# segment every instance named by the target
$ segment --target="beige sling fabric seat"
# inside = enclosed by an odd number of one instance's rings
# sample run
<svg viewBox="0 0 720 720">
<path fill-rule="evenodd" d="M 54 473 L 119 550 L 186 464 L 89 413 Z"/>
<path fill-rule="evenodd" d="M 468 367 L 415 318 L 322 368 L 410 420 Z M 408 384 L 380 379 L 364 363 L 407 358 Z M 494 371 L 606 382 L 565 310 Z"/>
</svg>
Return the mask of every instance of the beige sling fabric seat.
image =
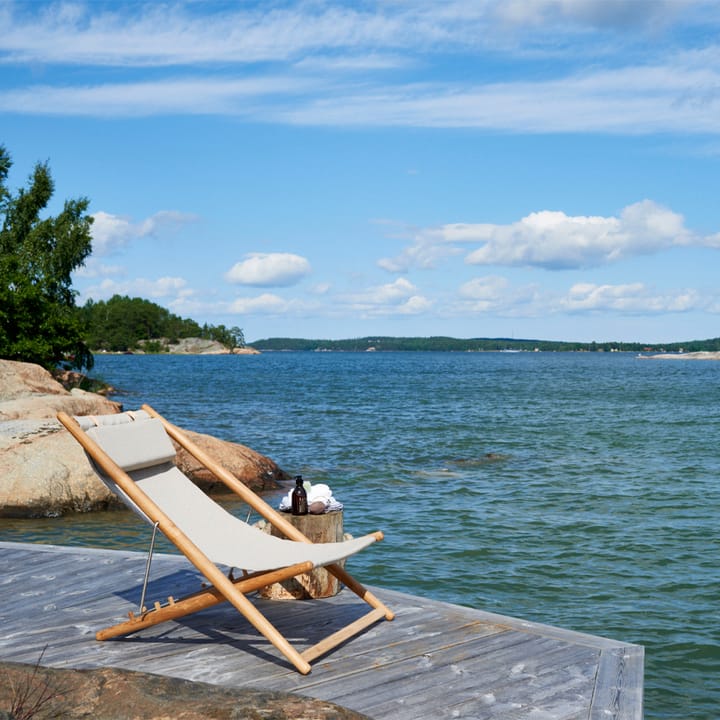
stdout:
<svg viewBox="0 0 720 720">
<path fill-rule="evenodd" d="M 144 608 L 137 616 L 130 614 L 130 620 L 98 632 L 96 636 L 100 640 L 129 634 L 166 620 L 175 619 L 226 600 L 232 604 L 303 673 L 310 672 L 310 662 L 381 619 L 391 620 L 394 613 L 336 563 L 383 538 L 380 532 L 338 543 L 312 543 L 287 520 L 146 404 L 142 410 L 111 415 L 73 418 L 62 412 L 57 417 L 87 452 L 101 479 L 133 510 L 163 533 L 211 583 L 211 588 L 176 601 L 171 598 L 165 606 L 157 604 L 149 611 Z M 372 610 L 361 618 L 301 653 L 289 643 L 246 597 L 247 593 L 269 584 L 301 574 L 321 565 L 371 606 Z M 175 451 L 171 438 L 183 447 L 250 506 L 281 531 L 288 539 L 275 537 L 249 525 L 227 511 L 203 492 L 174 465 Z M 243 577 L 233 578 L 232 568 L 243 570 Z M 219 565 L 231 568 L 228 576 Z"/>
</svg>

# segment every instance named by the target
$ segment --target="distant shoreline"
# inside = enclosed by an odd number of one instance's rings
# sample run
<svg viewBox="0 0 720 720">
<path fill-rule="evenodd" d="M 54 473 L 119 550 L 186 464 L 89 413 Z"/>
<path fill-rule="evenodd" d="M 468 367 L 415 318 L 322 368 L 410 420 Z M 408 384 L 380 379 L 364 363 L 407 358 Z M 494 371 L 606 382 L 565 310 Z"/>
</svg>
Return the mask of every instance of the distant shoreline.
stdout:
<svg viewBox="0 0 720 720">
<path fill-rule="evenodd" d="M 236 347 L 231 349 L 217 341 L 198 338 L 186 338 L 173 343 L 161 339 L 157 341 L 144 341 L 132 350 L 118 351 L 94 350 L 93 355 L 229 355 L 256 355 L 261 354 L 259 350 L 250 346 Z M 146 346 L 153 347 L 149 351 Z"/>
<path fill-rule="evenodd" d="M 533 339 L 529 338 L 456 338 L 445 336 L 415 337 L 367 336 L 339 340 L 279 337 L 256 340 L 246 344 L 263 352 L 301 351 L 316 352 L 343 352 L 431 351 L 480 352 L 514 351 L 535 352 L 627 352 L 652 354 L 710 352 L 720 352 L 720 338 L 672 343 L 622 342 L 618 341 L 598 342 L 579 342 Z"/>
<path fill-rule="evenodd" d="M 665 353 L 642 355 L 637 356 L 641 359 L 679 360 L 720 360 L 720 352 L 712 351 L 697 351 L 699 352 L 677 353 Z"/>
</svg>

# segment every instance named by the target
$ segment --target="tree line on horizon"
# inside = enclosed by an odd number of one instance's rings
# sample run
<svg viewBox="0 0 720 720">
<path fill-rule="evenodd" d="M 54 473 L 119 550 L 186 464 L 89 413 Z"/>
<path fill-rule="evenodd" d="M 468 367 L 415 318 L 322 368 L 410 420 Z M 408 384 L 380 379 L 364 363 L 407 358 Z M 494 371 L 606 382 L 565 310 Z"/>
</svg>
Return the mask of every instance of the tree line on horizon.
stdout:
<svg viewBox="0 0 720 720">
<path fill-rule="evenodd" d="M 372 336 L 360 338 L 337 340 L 328 340 L 293 338 L 269 338 L 251 342 L 249 346 L 264 352 L 302 351 L 323 352 L 411 351 L 448 351 L 463 352 L 520 351 L 569 352 L 573 351 L 602 352 L 681 352 L 720 351 L 720 338 L 651 345 L 643 342 L 591 342 L 553 341 L 533 339 L 493 338 L 481 338 L 463 339 L 443 336 L 413 337 Z"/>
</svg>

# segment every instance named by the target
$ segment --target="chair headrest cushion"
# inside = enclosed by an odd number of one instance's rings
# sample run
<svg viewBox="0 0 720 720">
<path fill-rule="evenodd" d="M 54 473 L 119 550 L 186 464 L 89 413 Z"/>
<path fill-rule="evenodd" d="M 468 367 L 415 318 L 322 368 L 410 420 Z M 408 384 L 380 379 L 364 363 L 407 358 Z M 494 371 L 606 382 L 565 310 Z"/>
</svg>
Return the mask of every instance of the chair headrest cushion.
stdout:
<svg viewBox="0 0 720 720">
<path fill-rule="evenodd" d="M 176 451 L 160 420 L 155 418 L 113 424 L 105 424 L 90 427 L 86 432 L 126 472 L 150 467 L 174 460 Z"/>
</svg>

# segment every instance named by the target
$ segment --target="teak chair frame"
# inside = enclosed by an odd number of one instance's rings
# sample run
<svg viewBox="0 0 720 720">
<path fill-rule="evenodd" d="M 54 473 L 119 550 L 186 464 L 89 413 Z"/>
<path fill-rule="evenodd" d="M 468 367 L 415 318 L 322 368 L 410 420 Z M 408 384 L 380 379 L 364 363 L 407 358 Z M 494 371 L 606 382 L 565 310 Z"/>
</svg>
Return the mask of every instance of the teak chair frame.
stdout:
<svg viewBox="0 0 720 720">
<path fill-rule="evenodd" d="M 116 484 L 210 583 L 210 587 L 177 600 L 169 596 L 167 604 L 155 603 L 151 609 L 142 608 L 138 614 L 128 612 L 129 620 L 96 632 L 96 639 L 103 640 L 127 635 L 169 620 L 174 620 L 226 601 L 230 603 L 304 675 L 310 672 L 312 662 L 382 619 L 393 620 L 394 613 L 338 564 L 325 565 L 325 569 L 370 606 L 371 611 L 302 652 L 298 652 L 245 595 L 264 586 L 285 580 L 310 571 L 315 566 L 310 560 L 283 568 L 244 574 L 239 578 L 233 577 L 232 570 L 228 576 L 193 543 L 134 481 L 82 428 L 76 420 L 63 411 L 56 416 L 88 454 L 99 469 Z M 170 438 L 187 451 L 237 496 L 291 540 L 307 543 L 312 542 L 277 511 L 211 457 L 187 436 L 148 405 L 140 408 L 154 418 L 159 419 Z M 373 534 L 376 540 L 382 540 L 383 534 L 379 531 Z"/>
</svg>

